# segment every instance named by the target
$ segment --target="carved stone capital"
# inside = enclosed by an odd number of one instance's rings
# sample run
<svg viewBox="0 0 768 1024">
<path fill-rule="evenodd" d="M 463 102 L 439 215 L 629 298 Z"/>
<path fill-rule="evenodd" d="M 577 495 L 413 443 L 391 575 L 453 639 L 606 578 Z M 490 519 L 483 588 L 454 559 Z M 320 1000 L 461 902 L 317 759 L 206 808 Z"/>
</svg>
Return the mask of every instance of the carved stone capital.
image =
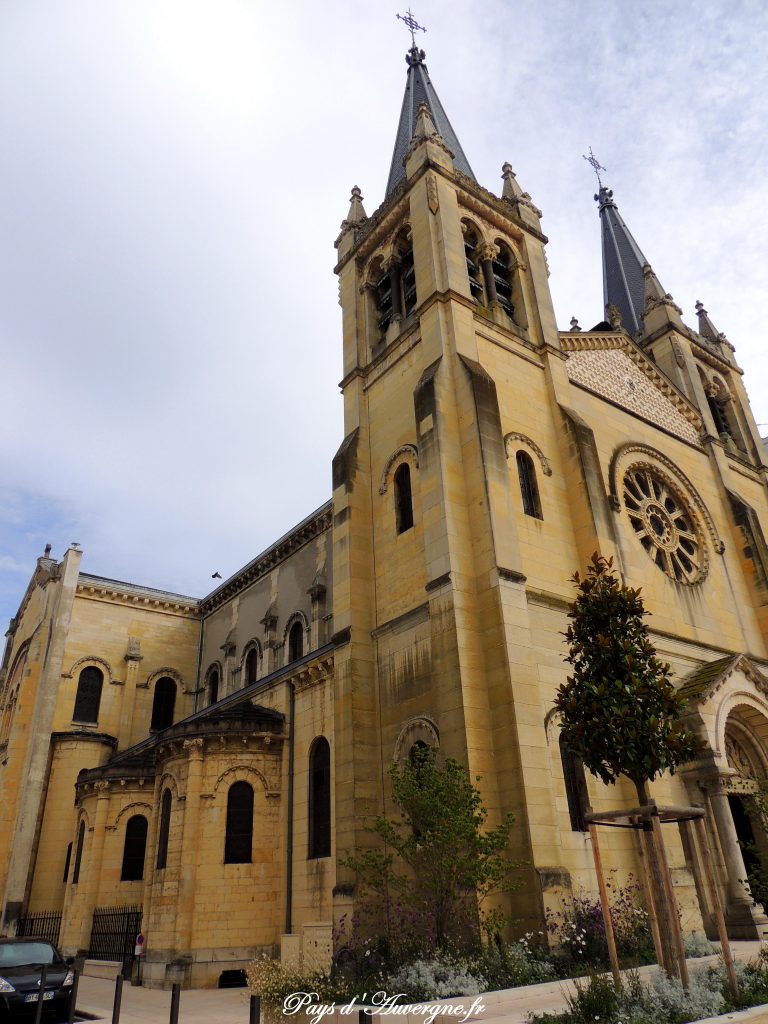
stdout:
<svg viewBox="0 0 768 1024">
<path fill-rule="evenodd" d="M 475 249 L 475 256 L 481 261 L 495 259 L 499 252 L 499 247 L 493 243 L 487 242 L 480 242 Z"/>
<path fill-rule="evenodd" d="M 183 740 L 183 748 L 187 753 L 190 758 L 194 757 L 201 758 L 203 753 L 204 745 L 204 739 L 199 737 Z"/>
</svg>

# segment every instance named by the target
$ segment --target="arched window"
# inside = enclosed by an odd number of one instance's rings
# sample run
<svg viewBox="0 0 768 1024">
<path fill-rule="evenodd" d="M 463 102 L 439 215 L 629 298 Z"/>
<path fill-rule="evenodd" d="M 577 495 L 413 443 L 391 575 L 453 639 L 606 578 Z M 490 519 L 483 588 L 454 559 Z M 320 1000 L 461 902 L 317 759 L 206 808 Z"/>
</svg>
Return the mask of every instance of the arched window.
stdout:
<svg viewBox="0 0 768 1024">
<path fill-rule="evenodd" d="M 124 848 L 121 876 L 121 881 L 137 881 L 143 879 L 148 823 L 146 818 L 142 815 L 134 815 L 128 820 L 125 833 Z"/>
<path fill-rule="evenodd" d="M 309 761 L 309 847 L 308 857 L 311 859 L 331 856 L 331 801 L 330 778 L 330 750 L 328 742 L 324 737 L 318 737 L 312 745 Z"/>
<path fill-rule="evenodd" d="M 95 666 L 88 666 L 81 671 L 78 681 L 78 685 L 73 715 L 73 720 L 79 722 L 93 724 L 98 722 L 100 702 L 103 684 L 103 672 Z"/>
<path fill-rule="evenodd" d="M 586 779 L 584 767 L 581 761 L 566 747 L 564 734 L 560 733 L 559 745 L 571 827 L 572 831 L 587 831 L 587 827 L 584 817 L 585 810 L 588 804 Z"/>
<path fill-rule="evenodd" d="M 72 843 L 70 842 L 67 846 L 66 852 L 64 869 L 63 876 L 63 882 L 66 884 L 68 877 L 72 851 Z"/>
<path fill-rule="evenodd" d="M 254 646 L 248 650 L 245 661 L 245 685 L 249 685 L 257 681 L 258 674 L 258 669 L 259 651 L 258 647 Z"/>
<path fill-rule="evenodd" d="M 519 450 L 516 455 L 516 461 L 522 497 L 524 513 L 529 516 L 543 520 L 534 464 L 532 459 L 526 451 Z"/>
<path fill-rule="evenodd" d="M 72 885 L 77 884 L 79 880 L 83 851 L 85 831 L 85 823 L 81 820 L 78 831 L 77 842 L 74 866 L 72 878 Z"/>
<path fill-rule="evenodd" d="M 288 637 L 288 662 L 291 663 L 303 657 L 304 651 L 304 628 L 302 622 L 297 621 L 291 626 Z"/>
<path fill-rule="evenodd" d="M 241 781 L 233 784 L 228 791 L 224 863 L 251 863 L 252 858 L 253 817 L 254 795 L 252 787 L 246 782 Z"/>
<path fill-rule="evenodd" d="M 214 704 L 218 700 L 219 688 L 219 674 L 218 669 L 214 668 L 209 674 L 208 681 L 208 704 Z"/>
<path fill-rule="evenodd" d="M 166 788 L 162 796 L 158 841 L 156 866 L 157 870 L 166 868 L 171 818 L 172 802 L 171 790 Z"/>
<path fill-rule="evenodd" d="M 163 677 L 156 682 L 155 687 L 150 730 L 161 730 L 169 727 L 173 724 L 176 694 L 177 687 L 175 681 L 168 677 Z"/>
<path fill-rule="evenodd" d="M 410 466 L 406 463 L 401 463 L 394 475 L 394 487 L 396 522 L 396 530 L 399 535 L 413 527 L 413 511 Z"/>
</svg>

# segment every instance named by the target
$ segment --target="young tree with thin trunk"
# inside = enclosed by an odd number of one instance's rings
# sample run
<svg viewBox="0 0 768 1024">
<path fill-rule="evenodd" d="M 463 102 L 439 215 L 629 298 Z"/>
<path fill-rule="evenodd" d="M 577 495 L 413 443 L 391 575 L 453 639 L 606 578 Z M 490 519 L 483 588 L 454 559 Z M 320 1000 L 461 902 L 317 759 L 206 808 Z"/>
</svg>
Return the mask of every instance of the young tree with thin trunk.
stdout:
<svg viewBox="0 0 768 1024">
<path fill-rule="evenodd" d="M 660 775 L 696 758 L 703 744 L 680 720 L 685 702 L 669 680 L 670 666 L 658 659 L 648 631 L 640 591 L 623 585 L 614 573 L 612 560 L 595 553 L 584 577 L 577 573 L 571 578 L 579 592 L 568 615 L 571 621 L 565 634 L 570 650 L 565 660 L 573 667 L 573 673 L 558 690 L 555 702 L 566 747 L 583 762 L 585 768 L 609 785 L 623 775 L 634 784 L 641 807 L 649 804 L 648 784 Z M 650 905 L 657 905 L 660 922 L 660 959 L 670 973 L 676 973 L 684 958 L 675 909 L 670 903 L 672 887 L 657 824 L 644 819 L 652 882 L 646 895 Z"/>
</svg>

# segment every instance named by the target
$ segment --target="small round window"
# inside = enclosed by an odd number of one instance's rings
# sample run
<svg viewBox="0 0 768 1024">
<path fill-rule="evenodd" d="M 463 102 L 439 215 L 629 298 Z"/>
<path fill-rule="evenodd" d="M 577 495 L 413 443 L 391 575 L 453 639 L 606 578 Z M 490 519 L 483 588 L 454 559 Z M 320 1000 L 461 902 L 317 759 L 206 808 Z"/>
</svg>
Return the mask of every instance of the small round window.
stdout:
<svg viewBox="0 0 768 1024">
<path fill-rule="evenodd" d="M 625 473 L 623 484 L 623 497 L 631 525 L 641 544 L 660 569 L 677 582 L 690 585 L 700 582 L 706 574 L 706 560 L 701 536 L 694 517 L 687 503 L 667 478 L 649 466 L 633 466 Z"/>
</svg>

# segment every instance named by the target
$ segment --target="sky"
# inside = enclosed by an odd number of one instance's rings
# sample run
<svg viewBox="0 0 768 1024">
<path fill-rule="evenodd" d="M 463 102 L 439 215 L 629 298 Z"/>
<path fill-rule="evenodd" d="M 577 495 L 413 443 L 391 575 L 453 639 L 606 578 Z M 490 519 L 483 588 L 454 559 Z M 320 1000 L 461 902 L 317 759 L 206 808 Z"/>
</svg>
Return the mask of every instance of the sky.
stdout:
<svg viewBox="0 0 768 1024">
<path fill-rule="evenodd" d="M 60 558 L 72 540 L 83 545 L 83 571 L 202 597 L 214 588 L 213 572 L 230 575 L 331 496 L 331 460 L 342 439 L 341 325 L 333 246 L 354 185 L 360 185 L 369 216 L 382 202 L 405 81 L 409 34 L 395 14 L 405 8 L 344 0 L 280 0 L 1 0 L 0 28 L 0 621 L 14 615 L 46 542 Z M 768 431 L 767 359 L 764 335 L 768 224 L 768 7 L 763 0 L 636 0 L 486 0 L 420 0 L 415 8 L 430 75 L 479 182 L 498 194 L 505 160 L 543 213 L 554 303 L 561 330 L 575 314 L 585 330 L 603 318 L 600 237 L 593 172 L 581 157 L 593 146 L 622 215 L 660 279 L 695 328 L 694 304 L 699 298 L 735 347 L 758 422 Z"/>
</svg>

